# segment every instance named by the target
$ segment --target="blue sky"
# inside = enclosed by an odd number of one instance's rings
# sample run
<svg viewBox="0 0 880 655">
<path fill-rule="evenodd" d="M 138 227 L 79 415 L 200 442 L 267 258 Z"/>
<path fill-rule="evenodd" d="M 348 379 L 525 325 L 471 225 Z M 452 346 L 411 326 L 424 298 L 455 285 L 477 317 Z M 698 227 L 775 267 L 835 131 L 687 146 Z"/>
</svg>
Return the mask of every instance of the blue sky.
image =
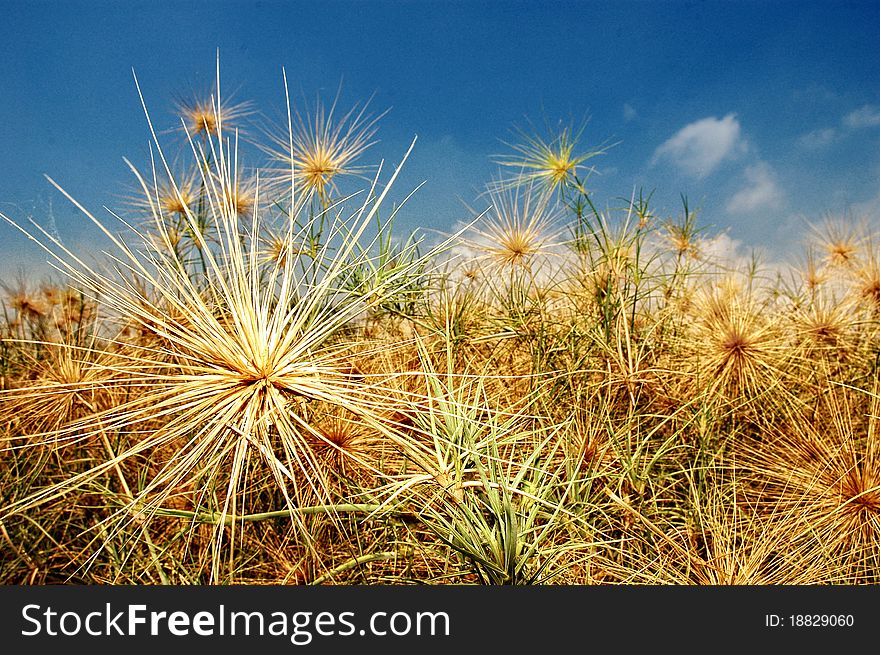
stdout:
<svg viewBox="0 0 880 655">
<path fill-rule="evenodd" d="M 269 118 L 281 117 L 284 105 L 281 69 L 285 66 L 294 96 L 331 98 L 342 81 L 342 106 L 373 96 L 371 108 L 390 111 L 380 122 L 379 143 L 366 153 L 363 162 L 398 161 L 415 134 L 420 139 L 398 187 L 399 197 L 426 180 L 401 217 L 401 228 L 445 227 L 469 216 L 464 203 L 479 209 L 478 195 L 497 169 L 491 157 L 507 153 L 512 127 L 588 121 L 582 138 L 583 148 L 615 142 L 600 160 L 592 185 L 598 203 L 613 205 L 639 187 L 653 194 L 655 209 L 662 215 L 675 215 L 683 193 L 700 212 L 701 223 L 744 244 L 778 252 L 799 245 L 807 222 L 846 212 L 880 220 L 880 3 L 740 2 L 478 2 L 47 2 L 2 0 L 0 16 L 0 210 L 17 220 L 30 215 L 53 224 L 66 244 L 86 248 L 96 241 L 95 231 L 42 177 L 47 172 L 89 208 L 121 207 L 134 187 L 122 157 L 144 166 L 149 136 L 131 76 L 135 68 L 155 123 L 168 128 L 175 126 L 174 98 L 210 88 L 218 48 L 224 89 L 234 89 L 236 100 L 251 100 Z M 0 227 L 0 276 L 39 255 L 6 225 Z"/>
</svg>

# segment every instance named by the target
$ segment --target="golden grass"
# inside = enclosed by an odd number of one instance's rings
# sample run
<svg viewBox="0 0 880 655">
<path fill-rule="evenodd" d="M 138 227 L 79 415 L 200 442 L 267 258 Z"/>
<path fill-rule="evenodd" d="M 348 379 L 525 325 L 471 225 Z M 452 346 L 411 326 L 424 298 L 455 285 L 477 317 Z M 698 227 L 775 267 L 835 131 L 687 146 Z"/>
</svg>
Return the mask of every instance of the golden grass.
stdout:
<svg viewBox="0 0 880 655">
<path fill-rule="evenodd" d="M 662 219 L 635 193 L 623 211 L 597 209 L 583 183 L 593 152 L 580 150 L 571 129 L 549 140 L 528 136 L 503 163 L 519 174 L 489 186 L 486 211 L 466 230 L 428 251 L 416 236 L 403 240 L 391 228 L 400 204 L 393 186 L 400 170 L 377 170 L 361 194 L 341 195 L 338 177 L 365 171 L 356 163 L 374 140 L 377 123 L 361 106 L 340 115 L 335 106 L 297 113 L 288 104 L 288 133 L 271 137 L 269 174 L 239 160 L 239 129 L 247 110 L 224 103 L 218 95 L 183 107 L 188 165 L 173 169 L 146 113 L 154 141 L 147 173 L 134 172 L 140 193 L 119 233 L 63 192 L 114 244 L 106 265 L 93 265 L 38 225 L 16 227 L 44 248 L 66 281 L 39 286 L 20 280 L 5 286 L 0 346 L 0 467 L 0 537 L 6 545 L 0 567 L 2 582 L 250 583 L 719 584 L 874 584 L 880 575 L 880 461 L 878 457 L 878 263 L 875 238 L 865 226 L 826 219 L 801 261 L 776 278 L 714 260 L 686 206 L 683 220 Z"/>
</svg>

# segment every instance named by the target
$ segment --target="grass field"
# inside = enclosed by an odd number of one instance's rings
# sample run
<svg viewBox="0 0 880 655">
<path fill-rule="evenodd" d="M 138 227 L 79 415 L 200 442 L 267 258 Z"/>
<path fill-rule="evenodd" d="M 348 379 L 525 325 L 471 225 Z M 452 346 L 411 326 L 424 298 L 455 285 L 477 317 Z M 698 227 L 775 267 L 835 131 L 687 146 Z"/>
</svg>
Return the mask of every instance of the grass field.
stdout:
<svg viewBox="0 0 880 655">
<path fill-rule="evenodd" d="M 591 164 L 603 152 L 580 142 L 576 128 L 549 134 L 523 133 L 476 204 L 489 209 L 437 243 L 394 230 L 394 214 L 411 190 L 395 187 L 398 167 L 367 165 L 380 115 L 362 107 L 289 111 L 287 129 L 238 136 L 251 108 L 209 98 L 181 104 L 182 133 L 154 140 L 152 165 L 136 170 L 138 196 L 107 220 L 80 208 L 115 244 L 105 266 L 94 264 L 36 225 L 20 225 L 61 271 L 55 282 L 7 281 L 3 298 L 0 413 L 0 583 L 251 584 L 872 584 L 880 581 L 880 321 L 879 236 L 844 217 L 817 217 L 800 261 L 786 263 L 728 258 L 685 202 L 677 216 L 656 216 L 644 192 L 605 207 L 594 204 Z M 266 160 L 244 164 L 237 151 L 244 138 L 257 141 Z M 359 194 L 341 193 L 343 179 L 363 182 Z"/>
</svg>

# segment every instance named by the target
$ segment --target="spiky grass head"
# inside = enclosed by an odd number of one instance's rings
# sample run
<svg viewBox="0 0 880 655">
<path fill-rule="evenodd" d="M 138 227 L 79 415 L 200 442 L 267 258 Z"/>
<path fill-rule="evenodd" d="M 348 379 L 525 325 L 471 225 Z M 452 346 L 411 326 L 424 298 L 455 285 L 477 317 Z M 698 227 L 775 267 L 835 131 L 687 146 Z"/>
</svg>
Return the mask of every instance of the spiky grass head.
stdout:
<svg viewBox="0 0 880 655">
<path fill-rule="evenodd" d="M 699 260 L 701 256 L 700 242 L 696 231 L 690 223 L 679 223 L 669 222 L 664 226 L 664 230 L 662 236 L 664 240 L 679 259 L 685 257 L 694 260 Z"/>
<path fill-rule="evenodd" d="M 360 416 L 351 412 L 330 407 L 328 411 L 314 413 L 313 425 L 320 437 L 313 440 L 312 445 L 317 458 L 328 471 L 328 477 L 342 480 L 353 479 L 365 488 L 376 487 L 380 483 L 373 471 L 383 467 L 383 458 L 389 457 L 388 441 L 376 430 L 364 424 Z"/>
<path fill-rule="evenodd" d="M 241 120 L 252 113 L 250 102 L 232 102 L 226 98 L 221 98 L 218 88 L 212 92 L 177 100 L 176 108 L 187 134 L 192 137 L 219 137 L 222 130 L 230 133 L 238 127 Z"/>
<path fill-rule="evenodd" d="M 155 207 L 166 214 L 170 218 L 178 218 L 196 211 L 196 204 L 198 197 L 198 171 L 190 170 L 176 174 L 174 182 L 166 181 L 151 185 L 150 196 L 144 199 L 140 199 L 134 203 L 137 207 L 146 211 L 148 216 L 152 216 Z"/>
<path fill-rule="evenodd" d="M 112 352 L 112 342 L 98 338 L 94 333 L 80 342 L 76 335 L 62 332 L 61 338 L 56 341 L 35 344 L 40 351 L 27 355 L 34 378 L 0 392 L 3 420 L 10 425 L 23 443 L 36 447 L 44 444 L 53 447 L 64 446 L 67 442 L 80 441 L 74 431 L 61 440 L 56 438 L 58 431 L 85 418 L 98 414 L 110 407 L 118 389 L 115 383 L 115 366 L 121 361 L 118 353 Z"/>
<path fill-rule="evenodd" d="M 575 129 L 570 125 L 561 127 L 552 138 L 546 138 L 539 135 L 534 131 L 517 130 L 518 142 L 509 145 L 515 153 L 508 156 L 498 157 L 497 162 L 502 166 L 515 171 L 514 175 L 496 183 L 502 188 L 524 185 L 533 185 L 538 186 L 549 192 L 554 192 L 568 185 L 579 186 L 593 170 L 591 166 L 585 165 L 587 161 L 604 153 L 604 148 L 591 151 L 577 152 L 578 143 L 584 128 Z"/>
<path fill-rule="evenodd" d="M 856 294 L 862 305 L 874 312 L 880 311 L 880 252 L 878 252 L 876 239 L 868 237 L 865 241 L 864 249 L 865 255 L 855 268 L 853 274 Z"/>
<path fill-rule="evenodd" d="M 478 253 L 478 259 L 486 263 L 490 269 L 497 271 L 534 270 L 541 261 L 553 252 L 558 232 L 554 226 L 556 215 L 549 196 L 537 193 L 530 188 L 503 191 L 496 189 L 491 190 L 489 196 L 491 203 L 489 211 L 473 229 L 474 234 L 468 240 L 468 245 Z"/>
<path fill-rule="evenodd" d="M 794 310 L 793 317 L 794 338 L 792 343 L 800 349 L 799 356 L 810 362 L 816 357 L 832 358 L 841 361 L 848 357 L 856 346 L 859 318 L 856 304 L 849 300 L 839 301 L 825 294 L 813 294 L 813 298 L 805 302 Z"/>
<path fill-rule="evenodd" d="M 711 397 L 718 393 L 728 398 L 745 398 L 754 399 L 777 387 L 785 370 L 785 364 L 788 353 L 783 335 L 765 301 L 756 299 L 752 293 L 733 285 L 710 291 L 698 304 L 698 314 L 691 333 L 686 338 L 686 349 L 692 349 L 696 366 L 694 371 L 696 384 Z"/>
<path fill-rule="evenodd" d="M 29 287 L 26 281 L 22 278 L 12 285 L 2 285 L 6 298 L 7 306 L 14 311 L 19 322 L 38 322 L 47 317 L 51 310 L 51 306 L 46 299 Z"/>
<path fill-rule="evenodd" d="M 809 247 L 807 251 L 802 264 L 796 271 L 799 278 L 809 294 L 814 295 L 818 293 L 820 289 L 828 281 L 829 275 L 827 270 L 819 260 L 814 247 Z"/>
<path fill-rule="evenodd" d="M 146 224 L 154 242 L 176 251 L 180 250 L 185 236 L 187 214 L 194 215 L 198 210 L 197 205 L 200 193 L 200 172 L 194 168 L 174 173 L 173 179 L 154 179 L 145 187 L 138 184 L 136 193 L 128 200 L 139 224 Z M 155 225 L 155 215 L 162 215 L 164 219 L 162 225 L 167 229 L 158 231 L 150 229 Z"/>
<path fill-rule="evenodd" d="M 194 511 L 213 517 L 217 547 L 223 542 L 226 529 L 246 507 L 248 479 L 259 479 L 261 470 L 273 480 L 295 524 L 303 526 L 296 509 L 305 504 L 332 500 L 327 463 L 316 451 L 315 443 L 333 446 L 333 440 L 309 419 L 309 405 L 322 402 L 350 415 L 400 448 L 408 448 L 406 438 L 387 420 L 382 385 L 353 372 L 347 361 L 347 331 L 366 310 L 386 299 L 381 291 L 366 298 L 344 291 L 346 280 L 372 248 L 362 242 L 396 176 L 377 194 L 378 177 L 352 215 L 334 207 L 335 214 L 286 221 L 286 238 L 297 243 L 313 221 L 326 220 L 330 226 L 317 252 L 295 265 L 280 266 L 261 257 L 259 183 L 255 180 L 253 209 L 244 225 L 239 204 L 229 200 L 237 193 L 236 154 L 232 142 L 207 134 L 211 155 L 199 161 L 205 195 L 204 214 L 184 213 L 185 224 L 203 259 L 203 270 L 197 275 L 181 265 L 175 254 L 145 238 L 133 246 L 121 240 L 79 204 L 73 201 L 115 244 L 124 275 L 98 272 L 43 230 L 36 239 L 80 286 L 101 297 L 113 314 L 155 336 L 145 345 L 131 344 L 128 356 L 116 369 L 119 385 L 134 391 L 126 401 L 91 415 L 46 437 L 87 439 L 110 431 L 125 436 L 126 448 L 88 470 L 5 508 L 4 516 L 56 498 L 145 452 L 162 453 L 163 463 L 125 504 L 119 520 L 144 519 L 162 511 L 163 503 L 182 489 L 192 489 Z M 152 217 L 157 233 L 167 232 L 164 215 L 157 211 Z M 173 186 L 173 177 L 156 140 L 159 160 Z M 220 576 L 219 560 L 214 560 L 212 578 Z M 426 259 L 420 258 L 410 264 L 421 271 Z M 151 186 L 141 178 L 145 194 Z"/>
<path fill-rule="evenodd" d="M 319 99 L 313 109 L 308 108 L 291 115 L 292 134 L 270 135 L 275 145 L 266 149 L 270 157 L 281 165 L 273 182 L 285 186 L 290 184 L 290 175 L 292 169 L 296 188 L 303 197 L 314 196 L 326 205 L 340 177 L 351 175 L 362 176 L 367 169 L 356 164 L 361 155 L 373 144 L 378 122 L 384 113 L 374 117 L 367 113 L 367 105 L 356 105 L 340 116 L 337 110 L 338 94 L 328 109 Z"/>
<path fill-rule="evenodd" d="M 855 266 L 862 253 L 864 239 L 862 226 L 850 220 L 835 218 L 827 216 L 821 225 L 811 227 L 813 241 L 817 247 L 824 255 L 824 264 L 832 269 L 846 269 Z"/>
<path fill-rule="evenodd" d="M 812 406 L 791 409 L 788 420 L 774 432 L 772 439 L 752 445 L 745 459 L 752 472 L 753 496 L 759 503 L 781 508 L 796 515 L 799 519 L 792 532 L 792 545 L 809 544 L 844 573 L 846 582 L 877 583 L 880 579 L 880 439 L 877 422 L 880 411 L 876 389 L 869 391 L 835 385 L 824 389 L 819 401 Z"/>
</svg>

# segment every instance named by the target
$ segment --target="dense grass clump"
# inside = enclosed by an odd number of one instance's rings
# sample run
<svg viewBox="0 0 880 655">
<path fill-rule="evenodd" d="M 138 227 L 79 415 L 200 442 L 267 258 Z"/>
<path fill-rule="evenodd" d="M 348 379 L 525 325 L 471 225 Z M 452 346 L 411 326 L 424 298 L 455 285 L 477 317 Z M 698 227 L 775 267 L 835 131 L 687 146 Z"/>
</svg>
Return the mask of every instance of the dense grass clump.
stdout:
<svg viewBox="0 0 880 655">
<path fill-rule="evenodd" d="M 877 236 L 842 219 L 818 227 L 801 263 L 763 265 L 721 255 L 685 201 L 681 216 L 661 218 L 642 194 L 601 209 L 587 187 L 591 163 L 604 149 L 581 149 L 578 132 L 566 127 L 550 138 L 524 132 L 487 189 L 485 213 L 438 244 L 394 232 L 393 183 L 399 171 L 362 165 L 380 118 L 360 106 L 345 114 L 336 107 L 287 108 L 287 126 L 256 143 L 238 131 L 254 110 L 220 100 L 219 79 L 214 95 L 180 104 L 182 155 L 171 156 L 155 134 L 150 165 L 135 168 L 136 198 L 116 216 L 126 230 L 113 230 L 63 191 L 116 247 L 104 264 L 90 264 L 36 224 L 18 229 L 41 245 L 66 278 L 38 286 L 24 278 L 5 285 L 0 347 L 0 467 L 0 582 L 156 583 L 863 584 L 880 582 L 880 389 L 878 385 L 880 270 Z M 257 145 L 265 165 L 245 168 L 238 144 Z M 351 178 L 366 188 L 350 195 Z"/>
</svg>

